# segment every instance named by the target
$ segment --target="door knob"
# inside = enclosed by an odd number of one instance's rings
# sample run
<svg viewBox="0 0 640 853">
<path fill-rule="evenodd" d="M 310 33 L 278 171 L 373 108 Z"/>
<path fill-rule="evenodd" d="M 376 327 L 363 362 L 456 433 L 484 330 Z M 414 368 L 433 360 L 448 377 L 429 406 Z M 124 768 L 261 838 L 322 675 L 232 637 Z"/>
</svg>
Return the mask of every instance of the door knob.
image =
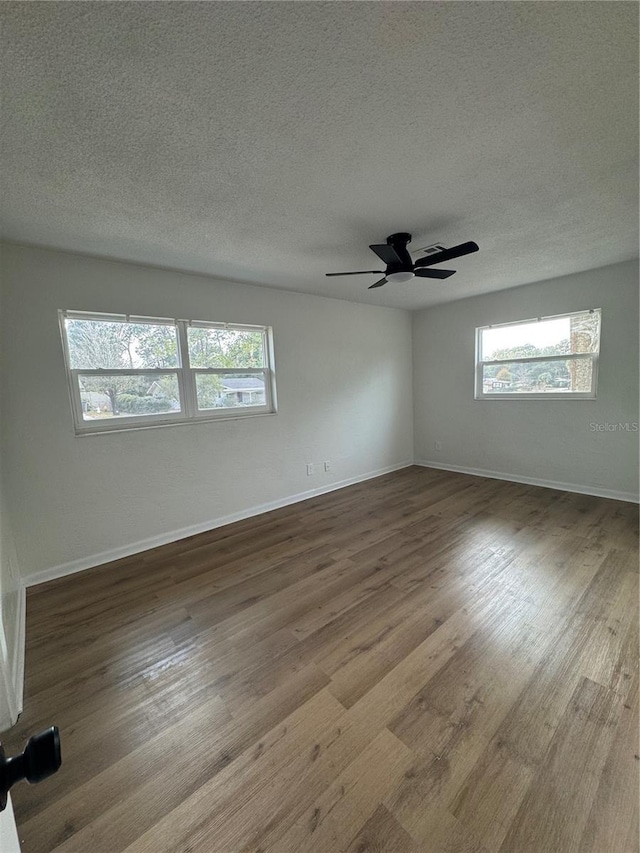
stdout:
<svg viewBox="0 0 640 853">
<path fill-rule="evenodd" d="M 7 804 L 8 792 L 12 785 L 25 778 L 29 783 L 38 783 L 56 772 L 61 766 L 61 753 L 59 731 L 56 726 L 52 726 L 44 731 L 31 737 L 28 741 L 23 752 L 13 757 L 6 758 L 3 750 L 0 745 L 0 811 L 4 810 Z"/>
</svg>

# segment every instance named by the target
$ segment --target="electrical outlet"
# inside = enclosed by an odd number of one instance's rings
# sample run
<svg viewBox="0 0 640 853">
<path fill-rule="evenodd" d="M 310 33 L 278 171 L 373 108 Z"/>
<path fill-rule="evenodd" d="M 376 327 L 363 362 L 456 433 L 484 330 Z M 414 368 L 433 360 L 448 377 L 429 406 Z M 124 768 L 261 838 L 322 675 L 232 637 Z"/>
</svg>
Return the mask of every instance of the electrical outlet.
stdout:
<svg viewBox="0 0 640 853">
<path fill-rule="evenodd" d="M 331 470 L 331 465 L 330 461 L 325 461 L 324 464 L 324 471 L 326 472 L 330 472 Z"/>
<path fill-rule="evenodd" d="M 315 471 L 315 467 L 314 464 L 310 463 L 306 465 L 307 471 L 307 475 L 310 476 L 314 475 Z"/>
<path fill-rule="evenodd" d="M 434 447 L 435 451 L 439 452 L 442 451 L 442 442 L 437 440 L 434 443 Z"/>
</svg>

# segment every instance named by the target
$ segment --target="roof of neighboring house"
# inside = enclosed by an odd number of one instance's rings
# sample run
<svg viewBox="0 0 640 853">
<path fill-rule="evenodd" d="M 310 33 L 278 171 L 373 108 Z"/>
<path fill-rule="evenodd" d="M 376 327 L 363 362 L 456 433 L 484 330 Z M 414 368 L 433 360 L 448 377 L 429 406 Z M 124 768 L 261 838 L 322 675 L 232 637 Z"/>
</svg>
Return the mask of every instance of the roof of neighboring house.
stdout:
<svg viewBox="0 0 640 853">
<path fill-rule="evenodd" d="M 230 390 L 264 390 L 264 381 L 258 377 L 236 377 L 232 378 L 224 378 L 222 381 L 223 387 Z"/>
</svg>

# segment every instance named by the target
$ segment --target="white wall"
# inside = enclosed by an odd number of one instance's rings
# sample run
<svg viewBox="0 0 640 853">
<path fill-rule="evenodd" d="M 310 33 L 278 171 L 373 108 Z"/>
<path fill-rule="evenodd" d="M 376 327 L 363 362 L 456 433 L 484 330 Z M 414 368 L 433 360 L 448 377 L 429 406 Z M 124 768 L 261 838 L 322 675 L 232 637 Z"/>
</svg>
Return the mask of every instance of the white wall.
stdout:
<svg viewBox="0 0 640 853">
<path fill-rule="evenodd" d="M 560 484 L 593 493 L 635 499 L 638 493 L 638 432 L 592 431 L 590 423 L 636 423 L 638 418 L 638 261 L 618 264 L 565 277 L 449 303 L 413 314 L 415 458 L 418 462 L 501 474 L 509 477 Z M 475 327 L 584 309 L 602 307 L 601 349 L 597 400 L 498 400 L 474 400 Z M 442 452 L 434 451 L 435 440 L 442 441 Z"/>
<path fill-rule="evenodd" d="M 24 661 L 25 598 L 10 530 L 9 517 L 5 500 L 2 459 L 0 454 L 0 734 L 14 725 L 22 708 Z M 5 853 L 20 853 L 20 847 L 10 794 L 7 806 L 0 814 L 0 852 Z M 2 316 L 2 282 L 0 278 L 0 321 Z M 0 414 L 4 397 L 3 388 L 0 384 Z"/>
<path fill-rule="evenodd" d="M 131 550 L 188 528 L 213 526 L 217 520 L 304 493 L 412 462 L 411 316 L 406 312 L 215 280 L 209 278 L 38 249 L 7 245 L 2 250 L 5 297 L 2 362 L 5 367 L 3 449 L 16 545 L 23 574 L 28 578 L 39 572 L 70 563 L 79 567 L 114 555 L 113 549 Z M 277 415 L 80 437 L 74 436 L 56 312 L 59 308 L 272 325 L 274 333 L 279 411 Z M 332 461 L 332 472 L 306 476 L 306 462 Z"/>
<path fill-rule="evenodd" d="M 138 550 L 258 509 L 406 464 L 414 458 L 412 427 L 412 323 L 408 313 L 40 249 L 3 245 L 2 350 L 2 463 L 4 484 L 11 499 L 2 520 L 11 522 L 21 570 L 30 583 L 42 572 L 79 568 Z M 588 424 L 638 421 L 638 264 L 631 262 L 442 305 L 413 315 L 413 394 L 416 460 L 631 498 L 637 494 L 638 433 L 592 432 Z M 82 437 L 74 436 L 56 314 L 58 308 L 268 324 L 274 327 L 279 408 L 278 415 Z M 599 395 L 595 401 L 475 401 L 473 397 L 474 327 L 589 307 L 603 308 Z M 332 462 L 332 472 L 306 477 L 306 462 Z M 436 439 L 443 443 L 442 453 L 432 450 Z"/>
<path fill-rule="evenodd" d="M 6 810 L 0 813 L 0 850 L 3 853 L 20 853 L 20 847 L 10 795 Z"/>
<path fill-rule="evenodd" d="M 6 503 L 4 494 L 0 494 L 0 733 L 13 726 L 22 710 L 25 636 L 25 592 L 20 573 L 12 537 Z"/>
<path fill-rule="evenodd" d="M 5 469 L 6 458 L 0 452 L 0 733 L 11 727 L 15 723 L 22 708 L 23 690 L 25 623 L 25 591 L 22 582 L 10 524 L 9 509 L 5 485 Z M 0 419 L 5 406 L 4 386 L 0 381 Z M 0 279 L 0 323 L 2 318 L 4 302 L 3 297 L 2 279 Z M 2 825 L 0 821 L 0 842 L 2 841 Z M 5 849 L 0 845 L 0 852 Z"/>
</svg>

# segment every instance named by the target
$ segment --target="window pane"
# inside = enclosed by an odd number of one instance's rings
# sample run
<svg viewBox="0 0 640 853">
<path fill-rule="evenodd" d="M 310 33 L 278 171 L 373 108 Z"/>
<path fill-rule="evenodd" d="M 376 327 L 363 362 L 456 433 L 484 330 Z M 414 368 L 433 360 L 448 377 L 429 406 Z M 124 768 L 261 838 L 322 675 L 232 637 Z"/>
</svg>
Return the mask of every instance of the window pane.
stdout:
<svg viewBox="0 0 640 853">
<path fill-rule="evenodd" d="M 485 329 L 481 331 L 481 359 L 486 360 L 580 353 L 597 353 L 599 348 L 600 311 L 573 314 L 552 319 Z"/>
<path fill-rule="evenodd" d="M 247 331 L 226 329 L 203 328 L 191 325 L 188 329 L 188 342 L 190 363 L 192 367 L 224 368 L 253 368 L 265 366 L 263 346 L 263 334 L 259 331 Z"/>
<path fill-rule="evenodd" d="M 263 374 L 230 375 L 220 374 L 209 374 L 195 373 L 196 382 L 198 410 L 233 408 L 252 406 L 266 406 L 265 378 Z"/>
<path fill-rule="evenodd" d="M 592 373 L 593 367 L 591 359 L 570 359 L 545 362 L 537 362 L 511 363 L 503 365 L 483 365 L 483 394 L 559 393 L 568 393 L 577 392 L 590 393 L 592 389 Z"/>
<path fill-rule="evenodd" d="M 74 369 L 117 369 L 174 368 L 179 366 L 177 339 L 177 331 L 174 325 L 142 323 L 108 322 L 98 320 L 66 319 L 65 323 L 70 360 L 70 367 Z"/>
<path fill-rule="evenodd" d="M 84 421 L 91 421 L 115 418 L 173 414 L 181 411 L 177 374 L 173 373 L 136 376 L 110 375 L 92 375 L 78 374 L 78 380 Z"/>
</svg>

